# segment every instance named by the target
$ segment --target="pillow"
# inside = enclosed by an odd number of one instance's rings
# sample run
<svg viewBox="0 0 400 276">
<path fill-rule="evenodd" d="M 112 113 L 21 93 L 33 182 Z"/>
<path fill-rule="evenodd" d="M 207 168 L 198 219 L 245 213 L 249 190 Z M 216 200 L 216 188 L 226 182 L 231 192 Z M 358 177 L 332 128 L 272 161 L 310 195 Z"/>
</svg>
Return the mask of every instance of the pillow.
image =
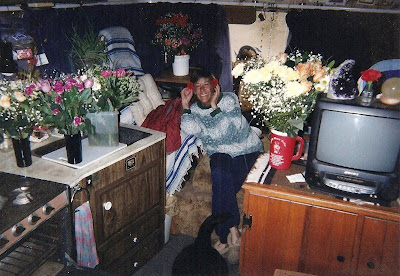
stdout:
<svg viewBox="0 0 400 276">
<path fill-rule="evenodd" d="M 143 107 L 141 103 L 140 104 L 140 100 L 139 102 L 135 102 L 130 105 L 129 107 L 135 122 L 136 122 L 136 124 L 140 126 L 144 121 L 146 117 L 146 116 L 144 113 Z"/>
<path fill-rule="evenodd" d="M 131 107 L 129 106 L 126 107 L 120 111 L 120 123 L 128 124 L 132 125 L 136 125 L 136 124 L 135 120 L 131 111 Z"/>
<path fill-rule="evenodd" d="M 153 109 L 152 103 L 151 102 L 144 92 L 139 92 L 138 98 L 139 100 L 139 102 L 143 108 L 143 112 L 146 117 Z"/>
<path fill-rule="evenodd" d="M 165 103 L 162 99 L 161 94 L 159 91 L 157 86 L 151 74 L 144 74 L 146 75 L 139 77 L 138 81 L 143 91 L 144 91 L 151 102 L 153 107 L 153 109 L 155 109 L 160 105 L 164 105 Z"/>
<path fill-rule="evenodd" d="M 142 68 L 140 59 L 135 49 L 135 45 L 131 34 L 128 29 L 119 26 L 115 26 L 104 29 L 99 32 L 99 35 L 105 37 L 106 41 L 107 54 L 109 59 L 111 68 L 115 70 L 115 69 L 122 68 L 133 72 L 137 76 L 141 76 L 145 74 Z"/>
</svg>

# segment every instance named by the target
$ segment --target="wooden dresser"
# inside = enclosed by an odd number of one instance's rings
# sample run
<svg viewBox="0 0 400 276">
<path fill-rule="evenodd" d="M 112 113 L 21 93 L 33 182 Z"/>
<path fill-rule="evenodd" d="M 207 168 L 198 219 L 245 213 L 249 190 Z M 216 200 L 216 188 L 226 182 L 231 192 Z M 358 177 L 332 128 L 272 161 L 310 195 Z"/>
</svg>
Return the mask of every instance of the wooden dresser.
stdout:
<svg viewBox="0 0 400 276">
<path fill-rule="evenodd" d="M 307 188 L 305 184 L 290 184 L 285 175 L 304 172 L 304 167 L 293 165 L 290 170 L 278 171 L 274 177 L 271 185 L 252 183 L 245 183 L 243 187 L 245 191 L 243 208 L 249 224 L 243 230 L 240 257 L 240 274 L 244 276 L 255 275 L 273 275 L 276 268 L 319 275 L 400 275 L 400 208 L 395 206 L 391 207 L 372 206 L 368 204 L 360 205 L 342 200 Z"/>
<path fill-rule="evenodd" d="M 97 250 L 100 261 L 100 268 L 104 270 L 121 273 L 133 273 L 160 250 L 164 244 L 165 192 L 165 146 L 163 140 L 144 149 L 89 176 L 81 182 L 80 186 L 88 189 L 90 196 L 90 203 L 93 219 Z M 82 197 L 86 193 L 80 193 Z"/>
</svg>

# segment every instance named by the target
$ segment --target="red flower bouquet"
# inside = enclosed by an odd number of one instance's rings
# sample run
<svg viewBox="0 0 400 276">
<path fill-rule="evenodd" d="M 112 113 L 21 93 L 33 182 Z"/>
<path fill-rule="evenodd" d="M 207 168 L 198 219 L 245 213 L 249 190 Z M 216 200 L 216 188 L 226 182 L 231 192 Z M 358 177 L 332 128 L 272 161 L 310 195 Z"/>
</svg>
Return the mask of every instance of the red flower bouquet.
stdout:
<svg viewBox="0 0 400 276">
<path fill-rule="evenodd" d="M 158 27 L 155 37 L 152 44 L 162 46 L 164 54 L 169 56 L 190 54 L 202 41 L 203 34 L 201 28 L 195 28 L 194 24 L 187 22 L 189 21 L 189 17 L 180 13 L 169 13 L 164 16 L 158 19 L 155 23 Z"/>
</svg>

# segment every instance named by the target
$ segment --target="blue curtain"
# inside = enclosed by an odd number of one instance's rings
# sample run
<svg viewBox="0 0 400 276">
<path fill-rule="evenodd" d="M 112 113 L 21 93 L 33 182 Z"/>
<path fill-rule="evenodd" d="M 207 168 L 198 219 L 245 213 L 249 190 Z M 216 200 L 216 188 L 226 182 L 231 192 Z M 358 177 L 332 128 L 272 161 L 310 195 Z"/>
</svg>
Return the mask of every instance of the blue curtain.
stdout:
<svg viewBox="0 0 400 276">
<path fill-rule="evenodd" d="M 70 38 L 74 26 L 83 34 L 86 27 L 91 26 L 97 31 L 112 26 L 122 26 L 127 28 L 131 33 L 135 42 L 135 46 L 141 60 L 142 66 L 145 72 L 157 76 L 165 68 L 172 65 L 170 60 L 166 65 L 160 48 L 151 43 L 156 31 L 157 27 L 154 23 L 161 16 L 168 12 L 181 12 L 188 15 L 193 23 L 203 28 L 204 40 L 191 56 L 190 65 L 204 67 L 210 70 L 214 75 L 219 76 L 223 91 L 232 91 L 231 61 L 230 56 L 228 25 L 225 11 L 222 6 L 215 5 L 155 3 L 157 4 L 141 4 L 83 7 L 71 9 L 54 9 L 28 10 L 24 17 L 24 24 L 28 33 L 33 36 L 40 52 L 45 52 L 50 63 L 43 70 L 50 72 L 55 69 L 64 72 L 71 72 L 72 68 L 68 56 L 71 46 Z"/>
<path fill-rule="evenodd" d="M 360 72 L 369 68 L 374 64 L 382 60 L 391 59 L 400 57 L 400 16 L 397 14 L 384 14 L 338 11 L 308 10 L 291 10 L 286 17 L 286 21 L 289 28 L 291 37 L 286 52 L 298 49 L 322 54 L 324 58 L 330 58 L 330 60 L 335 60 L 335 67 L 347 59 L 353 59 L 356 63 L 354 67 L 354 75 L 355 79 L 359 78 Z"/>
</svg>

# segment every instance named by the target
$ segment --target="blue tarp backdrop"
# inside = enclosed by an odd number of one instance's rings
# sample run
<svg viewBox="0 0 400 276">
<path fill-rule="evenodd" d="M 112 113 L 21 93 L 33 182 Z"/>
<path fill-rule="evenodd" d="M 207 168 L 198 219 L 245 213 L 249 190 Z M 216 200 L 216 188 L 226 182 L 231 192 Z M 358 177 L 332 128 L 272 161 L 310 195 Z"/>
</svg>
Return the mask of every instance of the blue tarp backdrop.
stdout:
<svg viewBox="0 0 400 276">
<path fill-rule="evenodd" d="M 130 31 L 135 42 L 135 46 L 145 72 L 156 76 L 165 68 L 171 65 L 172 60 L 166 64 L 160 48 L 151 43 L 157 28 L 155 21 L 168 12 L 188 14 L 191 22 L 203 28 L 204 40 L 191 56 L 190 66 L 201 66 L 207 68 L 214 74 L 220 77 L 220 81 L 224 91 L 232 91 L 231 60 L 230 56 L 228 26 L 225 10 L 221 6 L 215 5 L 155 3 L 157 4 L 136 4 L 126 5 L 82 7 L 78 8 L 29 10 L 25 12 L 23 22 L 27 32 L 35 38 L 39 53 L 45 52 L 50 63 L 46 68 L 48 72 L 54 69 L 64 72 L 71 72 L 72 68 L 68 58 L 68 54 L 71 48 L 70 38 L 74 26 L 84 34 L 86 27 L 91 26 L 97 31 L 113 26 L 123 26 Z"/>
</svg>

